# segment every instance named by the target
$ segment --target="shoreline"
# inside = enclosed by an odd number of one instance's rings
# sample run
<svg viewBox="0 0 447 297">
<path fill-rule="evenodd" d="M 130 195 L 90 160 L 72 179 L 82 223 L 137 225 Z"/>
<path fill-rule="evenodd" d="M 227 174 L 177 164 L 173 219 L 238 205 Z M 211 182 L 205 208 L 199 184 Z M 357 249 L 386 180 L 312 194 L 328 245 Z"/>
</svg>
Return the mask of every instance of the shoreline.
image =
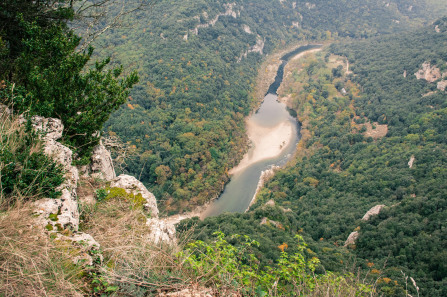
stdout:
<svg viewBox="0 0 447 297">
<path fill-rule="evenodd" d="M 292 123 L 285 121 L 281 122 L 275 126 L 270 128 L 262 126 L 256 123 L 251 118 L 247 120 L 247 134 L 251 144 L 251 147 L 237 166 L 232 168 L 229 172 L 230 175 L 236 174 L 255 163 L 261 161 L 279 156 L 290 143 L 293 136 L 292 134 L 293 130 Z"/>
<path fill-rule="evenodd" d="M 229 175 L 233 175 L 239 172 L 257 162 L 277 157 L 289 146 L 293 136 L 292 133 L 293 130 L 291 122 L 285 121 L 279 123 L 273 127 L 264 127 L 255 122 L 251 117 L 256 110 L 255 108 L 252 114 L 246 120 L 246 125 L 247 135 L 250 141 L 251 146 L 237 166 L 233 167 L 229 172 Z M 171 223 L 176 224 L 185 219 L 198 217 L 203 220 L 203 216 L 208 208 L 217 197 L 198 207 L 194 210 L 186 213 L 173 215 L 163 219 Z M 257 90 L 263 90 L 265 86 L 267 71 L 270 75 L 274 69 L 274 76 L 280 63 L 278 57 L 280 57 L 286 52 L 291 50 L 287 49 L 275 54 L 267 60 L 265 66 L 261 67 L 265 72 L 261 74 L 262 86 Z M 322 48 L 308 50 L 298 54 L 291 58 L 290 61 L 298 59 L 308 54 L 322 50 Z M 289 103 L 282 100 L 287 99 L 278 95 L 277 100 L 284 103 Z M 251 206 L 256 199 L 256 195 L 259 190 L 258 188 L 250 203 Z M 274 81 L 275 76 L 271 77 L 268 75 Z M 284 79 L 285 79 L 287 72 L 285 72 Z M 266 89 L 269 89 L 267 84 Z"/>
</svg>

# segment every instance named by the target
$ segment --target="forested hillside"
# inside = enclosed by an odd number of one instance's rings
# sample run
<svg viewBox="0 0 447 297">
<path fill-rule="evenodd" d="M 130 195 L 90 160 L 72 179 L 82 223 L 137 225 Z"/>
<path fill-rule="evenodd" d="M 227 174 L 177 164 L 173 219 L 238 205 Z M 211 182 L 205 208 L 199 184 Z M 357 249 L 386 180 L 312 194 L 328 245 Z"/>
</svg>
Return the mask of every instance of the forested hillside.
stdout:
<svg viewBox="0 0 447 297">
<path fill-rule="evenodd" d="M 447 214 L 446 170 L 447 154 L 446 138 L 447 94 L 445 90 L 447 71 L 447 19 L 444 18 L 425 28 L 414 32 L 371 39 L 366 41 L 334 44 L 326 52 L 291 65 L 293 70 L 283 83 L 282 96 L 290 95 L 289 105 L 295 109 L 303 125 L 303 137 L 295 163 L 278 172 L 261 192 L 255 205 L 248 214 L 237 214 L 208 219 L 198 223 L 198 230 L 206 230 L 198 238 L 204 238 L 215 228 L 230 233 L 241 229 L 261 241 L 268 241 L 273 251 L 261 253 L 268 258 L 275 258 L 275 247 L 285 242 L 290 245 L 289 238 L 296 232 L 313 238 L 312 248 L 322 260 L 324 266 L 334 269 L 351 256 L 372 278 L 377 279 L 379 290 L 387 296 L 406 296 L 405 275 L 413 277 L 420 289 L 420 296 L 445 296 L 447 271 L 445 248 L 447 244 L 445 235 Z M 379 215 L 363 220 L 364 214 L 375 205 L 385 205 Z M 351 231 L 359 231 L 357 243 L 342 248 Z M 407 278 L 408 289 L 413 296 L 418 293 Z M 267 218 L 268 225 L 260 225 L 263 216 Z M 347 58 L 351 64 L 347 73 Z"/>
<path fill-rule="evenodd" d="M 312 3 L 301 1 L 183 1 L 164 0 L 154 3 L 146 13 L 140 14 L 132 29 L 113 30 L 96 42 L 103 55 L 112 55 L 113 59 L 129 67 L 137 69 L 140 76 L 140 84 L 134 88 L 129 102 L 113 115 L 105 130 L 113 135 L 117 135 L 135 149 L 136 156 L 128 160 L 125 170 L 141 178 L 164 204 L 168 212 L 190 209 L 216 196 L 228 179 L 227 171 L 240 159 L 246 143 L 243 118 L 250 112 L 256 103 L 251 95 L 258 67 L 262 59 L 275 48 L 307 40 L 322 40 L 342 37 L 368 37 L 389 32 L 406 30 L 415 24 L 420 23 L 426 13 L 425 1 L 414 5 L 413 1 L 395 0 L 387 4 L 377 0 L 359 1 L 316 1 Z"/>
</svg>

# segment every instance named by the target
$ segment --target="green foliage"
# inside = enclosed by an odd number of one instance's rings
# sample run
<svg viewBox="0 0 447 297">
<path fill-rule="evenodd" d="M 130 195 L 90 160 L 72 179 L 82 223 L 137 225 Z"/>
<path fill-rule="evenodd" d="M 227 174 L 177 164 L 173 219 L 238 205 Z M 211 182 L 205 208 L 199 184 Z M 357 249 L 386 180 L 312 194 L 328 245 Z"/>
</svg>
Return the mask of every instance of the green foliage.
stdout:
<svg viewBox="0 0 447 297">
<path fill-rule="evenodd" d="M 90 280 L 91 285 L 92 289 L 92 296 L 107 296 L 111 295 L 116 292 L 119 288 L 119 287 L 109 283 L 104 276 L 101 276 L 101 274 L 97 272 L 89 272 L 88 277 Z"/>
<path fill-rule="evenodd" d="M 99 188 L 101 189 L 96 189 L 95 192 L 96 198 L 98 202 L 100 202 L 106 199 L 108 195 L 107 190 L 103 188 Z"/>
<path fill-rule="evenodd" d="M 183 1 L 165 0 L 156 3 L 136 25 L 133 30 L 114 30 L 102 36 L 98 43 L 103 49 L 101 55 L 114 55 L 123 65 L 136 65 L 142 82 L 132 90 L 130 103 L 120 108 L 106 124 L 105 131 L 119 136 L 125 142 L 134 147 L 140 156 L 128 161 L 125 171 L 140 177 L 160 201 L 164 201 L 164 210 L 171 213 L 193 209 L 219 194 L 228 179 L 227 171 L 241 158 L 246 141 L 244 134 L 244 118 L 256 104 L 251 96 L 254 86 L 258 68 L 264 56 L 257 53 L 249 53 L 245 59 L 243 54 L 260 40 L 264 41 L 263 55 L 270 54 L 275 48 L 305 40 L 322 40 L 338 36 L 365 37 L 410 28 L 409 19 L 413 20 L 426 11 L 423 3 L 412 4 L 414 11 L 408 12 L 407 0 L 393 0 L 389 8 L 378 0 L 358 1 L 317 1 L 314 8 L 308 1 L 266 1 L 238 0 L 233 7 L 237 17 L 229 15 L 217 15 L 226 13 L 228 1 Z M 215 25 L 205 25 L 217 18 Z"/>
<path fill-rule="evenodd" d="M 294 84 L 301 84 L 293 94 L 299 116 L 308 114 L 309 128 L 313 136 L 306 142 L 307 155 L 294 165 L 277 174 L 261 193 L 257 206 L 271 199 L 281 206 L 292 209 L 300 226 L 314 240 L 328 241 L 341 246 L 351 232 L 360 225 L 360 236 L 352 253 L 359 257 L 362 266 L 366 267 L 367 259 L 379 267 L 386 262 L 386 267 L 382 272 L 387 278 L 388 283 L 383 282 L 379 287 L 388 296 L 401 296 L 404 286 L 400 273 L 401 269 L 415 278 L 423 295 L 436 296 L 445 296 L 445 269 L 440 264 L 444 256 L 442 246 L 447 244 L 442 234 L 446 215 L 445 185 L 446 173 L 442 168 L 446 161 L 445 93 L 435 89 L 437 84 L 415 79 L 414 74 L 426 60 L 439 67 L 446 63 L 445 32 L 436 33 L 433 25 L 410 33 L 372 39 L 367 41 L 344 43 L 333 45 L 330 52 L 348 57 L 354 76 L 326 78 L 324 74 L 328 71 L 320 56 L 312 66 L 312 71 L 296 73 Z M 378 124 L 387 124 L 388 132 L 385 137 L 374 140 L 363 136 L 365 115 L 367 121 L 378 121 L 374 128 L 379 129 Z M 344 87 L 348 92 L 345 97 L 338 94 L 325 98 L 322 93 L 327 83 Z M 391 206 L 367 222 L 359 220 L 372 207 L 379 204 Z M 412 155 L 417 162 L 410 169 L 408 163 Z M 309 183 L 311 178 L 319 181 L 315 187 Z M 436 21 L 441 28 L 445 20 Z M 431 95 L 421 96 L 433 90 Z M 416 294 L 410 287 L 410 295 Z M 427 241 L 432 242 L 428 248 Z"/>
<path fill-rule="evenodd" d="M 26 200 L 32 200 L 44 197 L 52 198 L 56 198 L 62 193 L 55 189 L 64 182 L 63 168 L 44 154 L 42 147 L 37 134 L 31 131 L 31 127 L 19 127 L 17 122 L 11 117 L 4 114 L 0 114 L 0 174 L 1 186 L 0 190 L 1 204 L 11 205 L 15 203 L 17 197 L 22 197 Z"/>
<path fill-rule="evenodd" d="M 13 5 L 3 5 L 2 12 L 16 27 L 1 22 L 0 38 L 6 43 L 7 52 L 1 57 L 5 64 L 6 71 L 0 73 L 0 79 L 7 80 L 7 86 L 2 93 L 2 101 L 13 106 L 17 112 L 27 112 L 31 115 L 37 115 L 60 118 L 64 125 L 63 142 L 71 146 L 75 151 L 80 163 L 85 163 L 89 156 L 93 147 L 98 143 L 100 135 L 96 132 L 101 130 L 109 115 L 127 100 L 129 90 L 138 80 L 136 73 L 132 73 L 128 76 L 120 79 L 122 67 L 109 68 L 110 58 L 95 63 L 91 68 L 87 66 L 93 53 L 92 47 L 83 52 L 75 51 L 81 39 L 73 33 L 65 23 L 73 17 L 73 11 L 71 7 L 63 8 L 67 1 L 61 1 L 55 7 L 51 6 L 52 1 L 41 1 L 34 3 L 18 1 Z M 31 8 L 36 8 L 36 12 L 32 13 Z M 43 11 L 42 16 L 38 11 Z"/>
<path fill-rule="evenodd" d="M 131 193 L 127 193 L 125 189 L 121 188 L 113 187 L 108 187 L 106 188 L 97 190 L 96 195 L 97 193 L 97 198 L 100 203 L 101 200 L 118 199 L 123 199 L 129 202 L 136 208 L 142 208 L 146 202 L 147 201 L 143 198 L 141 193 L 136 194 L 136 195 Z M 98 199 L 98 197 L 102 197 L 104 199 Z"/>
<path fill-rule="evenodd" d="M 259 246 L 258 242 L 251 240 L 248 236 L 232 235 L 231 240 L 241 242 L 237 247 L 225 240 L 225 235 L 221 232 L 216 232 L 217 239 L 209 243 L 198 241 L 190 243 L 185 250 L 179 253 L 179 259 L 186 270 L 190 269 L 198 277 L 206 279 L 205 286 L 214 285 L 220 290 L 231 288 L 247 296 L 310 296 L 322 287 L 332 288 L 334 292 L 345 292 L 347 297 L 353 290 L 356 296 L 368 296 L 372 291 L 370 286 L 361 284 L 349 285 L 346 281 L 345 277 L 328 272 L 327 274 L 318 275 L 314 273 L 319 262 L 318 258 L 314 257 L 308 259 L 303 255 L 307 246 L 300 235 L 295 236 L 298 253 L 291 255 L 284 251 L 276 264 L 261 270 L 258 265 L 259 261 L 251 251 L 251 246 Z M 329 289 L 327 293 L 333 291 Z"/>
</svg>

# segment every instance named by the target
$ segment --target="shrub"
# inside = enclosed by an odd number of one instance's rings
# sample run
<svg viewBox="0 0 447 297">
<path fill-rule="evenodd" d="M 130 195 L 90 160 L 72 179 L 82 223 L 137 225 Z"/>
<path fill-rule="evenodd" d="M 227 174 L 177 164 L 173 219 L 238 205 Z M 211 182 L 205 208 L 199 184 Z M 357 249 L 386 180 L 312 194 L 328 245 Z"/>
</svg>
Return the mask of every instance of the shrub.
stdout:
<svg viewBox="0 0 447 297">
<path fill-rule="evenodd" d="M 27 127 L 20 126 L 17 120 L 5 113 L 0 115 L 0 205 L 4 206 L 14 204 L 16 200 L 19 196 L 26 200 L 33 200 L 40 197 L 57 198 L 61 193 L 55 189 L 64 182 L 62 167 L 54 162 L 54 161 L 43 153 L 42 145 L 38 138 L 38 135 L 32 131 L 29 123 Z"/>
</svg>

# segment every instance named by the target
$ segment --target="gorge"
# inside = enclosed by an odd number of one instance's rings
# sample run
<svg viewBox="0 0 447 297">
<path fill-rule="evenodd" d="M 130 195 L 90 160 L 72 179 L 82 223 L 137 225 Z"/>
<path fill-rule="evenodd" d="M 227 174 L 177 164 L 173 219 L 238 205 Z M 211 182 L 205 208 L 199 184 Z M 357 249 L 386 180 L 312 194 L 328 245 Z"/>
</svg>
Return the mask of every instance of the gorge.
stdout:
<svg viewBox="0 0 447 297">
<path fill-rule="evenodd" d="M 232 176 L 230 181 L 219 198 L 211 203 L 202 214 L 201 217 L 215 216 L 225 212 L 242 212 L 246 210 L 254 198 L 262 172 L 270 169 L 276 166 L 284 166 L 292 156 L 300 139 L 299 130 L 299 124 L 296 119 L 289 113 L 285 104 L 278 101 L 277 91 L 283 79 L 284 73 L 284 68 L 289 60 L 295 56 L 299 55 L 320 47 L 322 45 L 309 45 L 301 46 L 280 57 L 281 63 L 278 68 L 274 82 L 270 86 L 264 99 L 259 109 L 247 119 L 246 124 L 248 136 L 250 140 L 251 146 L 240 163 L 229 172 Z"/>
</svg>

